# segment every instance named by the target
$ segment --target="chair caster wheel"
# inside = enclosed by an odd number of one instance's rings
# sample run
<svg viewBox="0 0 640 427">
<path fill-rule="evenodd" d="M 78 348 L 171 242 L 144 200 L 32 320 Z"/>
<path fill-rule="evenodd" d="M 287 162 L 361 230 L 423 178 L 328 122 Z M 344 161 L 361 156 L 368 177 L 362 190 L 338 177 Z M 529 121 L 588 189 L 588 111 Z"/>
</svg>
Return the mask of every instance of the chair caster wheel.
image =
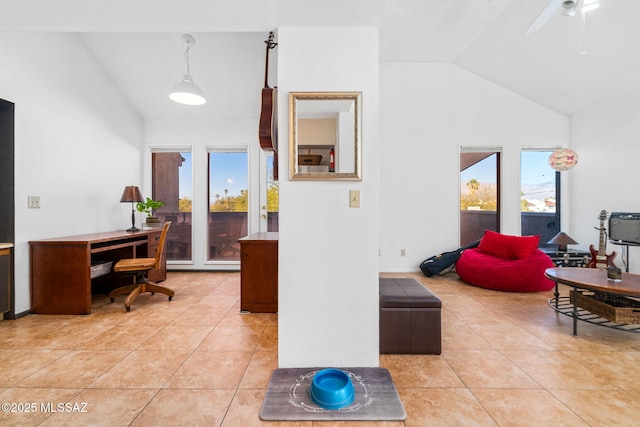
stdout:
<svg viewBox="0 0 640 427">
<path fill-rule="evenodd" d="M 173 296 L 168 296 L 168 300 L 171 301 Z"/>
<path fill-rule="evenodd" d="M 114 303 L 115 299 L 116 298 L 110 298 L 110 302 L 113 303 Z"/>
</svg>

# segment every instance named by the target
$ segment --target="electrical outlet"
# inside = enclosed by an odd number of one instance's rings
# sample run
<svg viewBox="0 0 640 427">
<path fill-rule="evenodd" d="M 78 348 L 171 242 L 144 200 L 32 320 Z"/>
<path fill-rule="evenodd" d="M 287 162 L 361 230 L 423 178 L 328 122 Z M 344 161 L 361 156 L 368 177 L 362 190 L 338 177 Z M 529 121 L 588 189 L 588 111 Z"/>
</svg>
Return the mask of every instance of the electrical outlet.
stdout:
<svg viewBox="0 0 640 427">
<path fill-rule="evenodd" d="M 39 209 L 40 207 L 40 196 L 28 196 L 28 208 L 32 208 Z"/>
<path fill-rule="evenodd" d="M 360 207 L 360 190 L 350 190 L 349 195 L 350 200 L 349 205 L 351 207 Z"/>
</svg>

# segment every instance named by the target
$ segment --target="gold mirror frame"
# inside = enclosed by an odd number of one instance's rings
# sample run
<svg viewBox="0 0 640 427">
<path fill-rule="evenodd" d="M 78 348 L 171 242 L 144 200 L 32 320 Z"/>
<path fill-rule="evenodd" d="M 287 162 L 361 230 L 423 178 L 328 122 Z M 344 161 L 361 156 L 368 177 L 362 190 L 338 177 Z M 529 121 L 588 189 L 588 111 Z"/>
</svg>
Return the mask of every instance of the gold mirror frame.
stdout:
<svg viewBox="0 0 640 427">
<path fill-rule="evenodd" d="M 361 92 L 289 92 L 289 150 L 290 180 L 361 180 Z M 300 120 L 312 120 L 311 114 L 313 118 L 326 117 L 332 117 L 321 121 L 329 120 L 336 123 L 328 132 L 316 132 L 313 137 L 321 137 L 332 138 L 332 141 L 325 140 L 306 143 L 300 139 L 313 132 L 307 130 L 301 134 L 301 123 L 303 129 L 309 129 L 308 125 Z M 331 147 L 334 152 L 334 171 L 330 171 L 328 164 Z M 322 155 L 321 165 L 315 164 Z M 300 164 L 304 161 L 308 164 Z"/>
</svg>

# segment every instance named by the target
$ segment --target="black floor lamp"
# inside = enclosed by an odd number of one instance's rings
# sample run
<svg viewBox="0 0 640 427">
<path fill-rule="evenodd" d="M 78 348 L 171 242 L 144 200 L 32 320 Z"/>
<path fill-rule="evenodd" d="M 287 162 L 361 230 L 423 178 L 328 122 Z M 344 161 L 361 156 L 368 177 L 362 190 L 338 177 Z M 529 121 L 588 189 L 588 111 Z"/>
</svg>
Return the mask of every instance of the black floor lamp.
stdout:
<svg viewBox="0 0 640 427">
<path fill-rule="evenodd" d="M 140 231 L 135 225 L 135 210 L 134 203 L 140 202 L 144 201 L 144 200 L 139 188 L 136 186 L 126 186 L 122 195 L 120 202 L 131 202 L 132 206 L 132 214 L 131 216 L 132 224 L 131 228 L 130 228 L 125 231 L 131 232 Z"/>
</svg>

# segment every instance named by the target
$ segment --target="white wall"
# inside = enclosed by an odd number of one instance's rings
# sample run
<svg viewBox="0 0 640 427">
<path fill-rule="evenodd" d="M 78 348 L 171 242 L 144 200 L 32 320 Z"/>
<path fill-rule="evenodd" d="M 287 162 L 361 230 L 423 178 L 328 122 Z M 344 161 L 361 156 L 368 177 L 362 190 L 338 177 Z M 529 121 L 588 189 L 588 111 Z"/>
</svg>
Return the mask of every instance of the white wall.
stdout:
<svg viewBox="0 0 640 427">
<path fill-rule="evenodd" d="M 15 104 L 15 171 L 16 225 L 15 258 L 16 312 L 20 313 L 30 309 L 28 241 L 47 238 L 125 228 L 130 226 L 130 205 L 119 203 L 125 185 L 140 184 L 142 121 L 74 35 L 57 33 L 2 32 L 0 36 L 0 97 Z M 41 196 L 41 209 L 27 209 L 27 195 Z"/>
<path fill-rule="evenodd" d="M 569 119 L 464 70 L 453 64 L 380 64 L 380 201 L 381 247 L 380 270 L 388 272 L 416 271 L 421 261 L 432 255 L 457 248 L 459 244 L 459 146 L 502 146 L 502 206 L 501 231 L 508 234 L 520 234 L 520 216 L 519 159 L 521 147 L 541 146 L 542 147 L 569 146 Z M 405 249 L 407 256 L 401 257 L 401 249 Z"/>
<path fill-rule="evenodd" d="M 572 183 L 571 201 L 572 205 L 569 235 L 579 242 L 575 247 L 588 250 L 590 243 L 598 250 L 599 232 L 593 229 L 599 227 L 599 215 L 601 210 L 612 212 L 640 212 L 640 199 L 639 171 L 640 147 L 638 140 L 640 133 L 640 93 L 635 93 L 617 102 L 601 106 L 573 116 L 571 121 L 572 145 L 579 156 L 579 161 L 575 168 L 570 171 Z M 640 273 L 640 247 L 630 247 L 630 272 Z M 622 268 L 622 247 L 608 243 L 606 252 L 617 251 L 617 257 L 613 260 L 617 266 Z"/>
<path fill-rule="evenodd" d="M 280 164 L 279 305 L 279 367 L 352 366 L 378 366 L 378 267 L 379 194 L 378 155 L 378 37 L 376 28 L 279 28 L 278 33 L 279 142 Z M 362 91 L 363 135 L 363 181 L 289 181 L 288 176 L 288 110 L 288 96 L 290 91 Z M 349 192 L 353 188 L 361 191 L 361 208 L 349 208 Z"/>
</svg>

